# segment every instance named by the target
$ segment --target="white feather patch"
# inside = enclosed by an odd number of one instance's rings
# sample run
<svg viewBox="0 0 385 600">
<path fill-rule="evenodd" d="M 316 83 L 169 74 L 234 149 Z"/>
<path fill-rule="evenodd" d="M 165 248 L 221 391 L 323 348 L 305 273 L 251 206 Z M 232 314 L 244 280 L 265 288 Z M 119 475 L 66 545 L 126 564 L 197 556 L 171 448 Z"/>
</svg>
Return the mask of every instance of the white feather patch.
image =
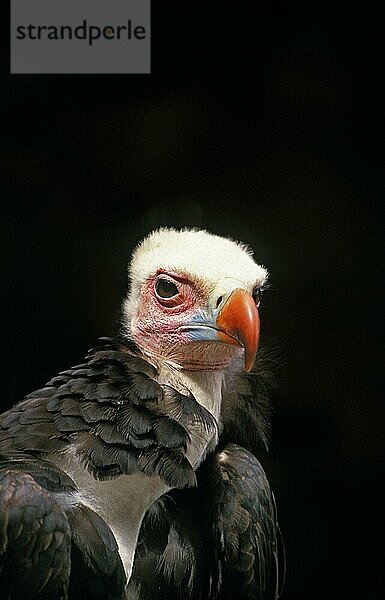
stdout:
<svg viewBox="0 0 385 600">
<path fill-rule="evenodd" d="M 126 330 L 129 334 L 131 319 L 137 313 L 139 292 L 145 281 L 159 270 L 182 273 L 193 280 L 200 280 L 211 294 L 218 289 L 219 294 L 238 286 L 251 291 L 254 287 L 263 285 L 267 278 L 268 274 L 265 268 L 254 261 L 251 250 L 244 244 L 226 238 L 211 234 L 203 230 L 185 229 L 181 230 L 162 228 L 151 233 L 138 245 L 133 254 L 129 269 L 130 291 L 128 296 L 123 305 Z"/>
</svg>

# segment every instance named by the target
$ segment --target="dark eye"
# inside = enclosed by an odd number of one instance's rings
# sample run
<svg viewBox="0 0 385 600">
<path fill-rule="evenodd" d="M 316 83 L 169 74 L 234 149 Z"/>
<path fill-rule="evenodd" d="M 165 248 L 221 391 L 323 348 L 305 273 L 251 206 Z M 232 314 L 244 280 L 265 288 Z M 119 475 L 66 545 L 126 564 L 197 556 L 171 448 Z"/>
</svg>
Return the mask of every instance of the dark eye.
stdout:
<svg viewBox="0 0 385 600">
<path fill-rule="evenodd" d="M 254 300 L 257 307 L 259 306 L 261 301 L 262 295 L 262 289 L 261 287 L 257 287 L 253 289 L 252 296 Z"/>
<path fill-rule="evenodd" d="M 156 282 L 155 289 L 157 294 L 160 298 L 167 299 L 171 298 L 175 296 L 179 293 L 177 286 L 172 282 L 166 279 L 160 279 Z"/>
</svg>

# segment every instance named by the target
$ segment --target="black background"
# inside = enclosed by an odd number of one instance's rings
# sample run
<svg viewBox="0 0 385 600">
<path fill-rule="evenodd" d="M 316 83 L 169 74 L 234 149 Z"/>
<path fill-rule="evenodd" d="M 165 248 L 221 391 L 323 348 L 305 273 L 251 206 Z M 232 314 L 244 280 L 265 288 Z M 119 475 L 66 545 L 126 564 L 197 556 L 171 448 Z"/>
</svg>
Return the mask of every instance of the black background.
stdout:
<svg viewBox="0 0 385 600">
<path fill-rule="evenodd" d="M 126 288 L 126 265 L 133 245 L 148 231 L 160 225 L 195 225 L 251 243 L 257 258 L 271 271 L 271 289 L 266 296 L 261 314 L 264 338 L 280 346 L 279 388 L 271 396 L 275 407 L 273 444 L 269 455 L 260 454 L 275 491 L 287 553 L 288 573 L 284 599 L 383 598 L 383 468 L 384 406 L 381 394 L 380 310 L 382 207 L 383 203 L 382 146 L 384 100 L 380 93 L 383 76 L 382 15 L 371 6 L 307 8 L 296 3 L 276 11 L 250 5 L 192 3 L 191 7 L 152 2 L 152 75 L 92 76 L 10 76 L 8 47 L 2 48 L 1 93 L 3 98 L 1 147 L 2 337 L 2 410 L 61 370 L 78 361 L 99 336 L 113 333 L 118 326 L 120 304 Z"/>
</svg>

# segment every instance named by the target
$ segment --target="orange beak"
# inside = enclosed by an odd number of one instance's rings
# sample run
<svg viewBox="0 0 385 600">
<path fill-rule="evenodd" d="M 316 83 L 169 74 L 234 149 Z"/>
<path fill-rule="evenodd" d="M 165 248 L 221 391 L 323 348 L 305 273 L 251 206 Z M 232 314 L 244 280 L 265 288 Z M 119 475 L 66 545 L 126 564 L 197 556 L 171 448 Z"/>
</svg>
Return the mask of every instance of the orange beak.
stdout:
<svg viewBox="0 0 385 600">
<path fill-rule="evenodd" d="M 258 311 L 252 296 L 244 289 L 239 288 L 233 291 L 220 311 L 216 321 L 216 325 L 218 329 L 218 339 L 223 342 L 240 346 L 244 348 L 245 356 L 245 370 L 249 371 L 252 369 L 255 359 L 259 341 L 260 324 Z"/>
</svg>

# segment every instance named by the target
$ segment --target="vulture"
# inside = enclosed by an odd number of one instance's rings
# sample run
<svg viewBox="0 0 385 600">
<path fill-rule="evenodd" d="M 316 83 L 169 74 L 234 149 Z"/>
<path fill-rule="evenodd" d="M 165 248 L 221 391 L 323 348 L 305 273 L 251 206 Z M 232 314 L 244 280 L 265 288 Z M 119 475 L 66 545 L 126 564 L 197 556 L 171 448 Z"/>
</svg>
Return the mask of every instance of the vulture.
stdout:
<svg viewBox="0 0 385 600">
<path fill-rule="evenodd" d="M 254 261 L 251 250 L 244 244 L 197 229 L 161 228 L 149 234 L 134 250 L 129 267 L 129 291 L 122 305 L 121 327 L 116 338 L 102 338 L 80 364 L 62 372 L 0 416 L 0 590 L 3 599 L 167 600 L 274 600 L 280 597 L 282 552 L 274 497 L 263 469 L 255 455 L 269 442 L 269 371 L 263 352 L 257 350 L 259 339 L 259 305 L 268 271 Z"/>
</svg>

